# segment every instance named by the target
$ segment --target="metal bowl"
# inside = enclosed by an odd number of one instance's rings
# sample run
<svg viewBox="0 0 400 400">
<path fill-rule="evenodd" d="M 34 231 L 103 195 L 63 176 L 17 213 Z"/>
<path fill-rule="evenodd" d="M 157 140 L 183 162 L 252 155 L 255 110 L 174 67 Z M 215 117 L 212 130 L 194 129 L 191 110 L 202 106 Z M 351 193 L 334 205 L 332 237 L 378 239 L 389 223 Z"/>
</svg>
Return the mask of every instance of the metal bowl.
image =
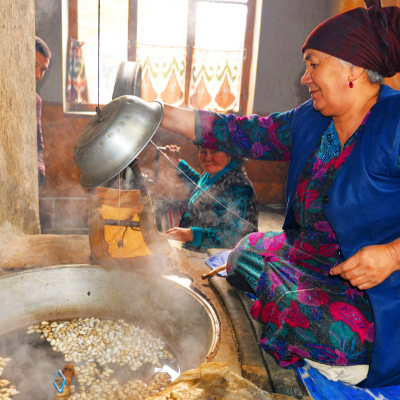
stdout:
<svg viewBox="0 0 400 400">
<path fill-rule="evenodd" d="M 125 169 L 138 155 L 151 139 L 159 126 L 163 117 L 164 109 L 163 104 L 157 101 L 147 102 L 135 96 L 125 95 L 115 99 L 102 109 L 102 118 L 96 115 L 89 121 L 76 140 L 73 151 L 73 159 L 81 174 L 80 181 L 82 186 L 87 189 L 92 189 L 108 181 Z"/>
</svg>

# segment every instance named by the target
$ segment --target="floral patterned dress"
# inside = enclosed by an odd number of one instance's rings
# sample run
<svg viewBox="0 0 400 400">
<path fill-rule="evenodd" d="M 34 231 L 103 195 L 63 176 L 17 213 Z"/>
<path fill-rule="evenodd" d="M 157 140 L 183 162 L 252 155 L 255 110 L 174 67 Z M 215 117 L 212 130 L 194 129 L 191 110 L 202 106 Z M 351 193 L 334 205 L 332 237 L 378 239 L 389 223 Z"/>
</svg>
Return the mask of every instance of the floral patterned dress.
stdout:
<svg viewBox="0 0 400 400">
<path fill-rule="evenodd" d="M 336 176 L 353 149 L 368 116 L 342 148 L 332 121 L 326 128 L 308 159 L 299 181 L 293 206 L 298 228 L 282 232 L 253 233 L 241 240 L 228 259 L 228 274 L 233 271 L 242 274 L 257 294 L 257 299 L 251 309 L 252 317 L 263 324 L 260 346 L 272 356 L 280 366 L 289 368 L 304 365 L 304 358 L 330 365 L 356 365 L 369 364 L 374 336 L 374 322 L 370 304 L 365 293 L 350 286 L 347 281 L 329 274 L 330 269 L 344 260 L 334 233 L 324 213 L 323 204 L 328 201 L 327 193 Z M 196 143 L 202 142 L 204 146 L 227 151 L 253 158 L 275 160 L 290 160 L 291 126 L 296 109 L 283 114 L 273 114 L 269 117 L 240 118 L 202 111 L 196 115 Z"/>
</svg>

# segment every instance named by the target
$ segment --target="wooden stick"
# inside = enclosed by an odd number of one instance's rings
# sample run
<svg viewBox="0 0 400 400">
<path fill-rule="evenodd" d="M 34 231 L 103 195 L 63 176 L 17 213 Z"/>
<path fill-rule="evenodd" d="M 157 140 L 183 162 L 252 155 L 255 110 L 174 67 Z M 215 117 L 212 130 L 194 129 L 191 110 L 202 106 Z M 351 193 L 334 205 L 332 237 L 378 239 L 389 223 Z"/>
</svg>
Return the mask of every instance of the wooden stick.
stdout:
<svg viewBox="0 0 400 400">
<path fill-rule="evenodd" d="M 219 272 L 220 272 L 226 269 L 226 264 L 225 264 L 221 266 L 216 268 L 208 273 L 202 275 L 202 279 L 204 280 L 213 276 Z"/>
</svg>

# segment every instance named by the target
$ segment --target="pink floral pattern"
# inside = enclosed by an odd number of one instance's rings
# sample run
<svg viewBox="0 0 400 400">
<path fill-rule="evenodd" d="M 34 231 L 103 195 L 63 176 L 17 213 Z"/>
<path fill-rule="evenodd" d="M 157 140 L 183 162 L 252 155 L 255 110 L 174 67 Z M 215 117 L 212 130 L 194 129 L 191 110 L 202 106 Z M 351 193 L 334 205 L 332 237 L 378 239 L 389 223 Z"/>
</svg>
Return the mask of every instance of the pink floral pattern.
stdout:
<svg viewBox="0 0 400 400">
<path fill-rule="evenodd" d="M 371 306 L 363 292 L 350 287 L 347 282 L 329 275 L 331 267 L 343 261 L 335 234 L 324 214 L 324 201 L 336 176 L 351 153 L 369 115 L 342 148 L 332 121 L 328 126 L 310 155 L 299 180 L 293 209 L 298 226 L 284 232 L 253 233 L 240 241 L 228 259 L 227 273 L 237 272 L 243 275 L 258 297 L 250 311 L 253 318 L 260 322 L 263 326 L 260 342 L 261 347 L 275 358 L 276 362 L 283 367 L 291 368 L 304 364 L 304 357 L 326 364 L 337 365 L 369 364 L 374 336 L 374 326 Z M 281 161 L 290 161 L 292 142 L 291 128 L 296 109 L 283 113 L 274 113 L 267 117 L 252 116 L 242 117 L 201 111 L 196 127 L 197 144 L 253 159 Z"/>
<path fill-rule="evenodd" d="M 350 287 L 348 283 L 329 275 L 329 270 L 342 260 L 338 253 L 339 248 L 335 234 L 325 216 L 323 206 L 323 200 L 341 167 L 352 151 L 358 134 L 362 131 L 362 126 L 346 143 L 343 150 L 330 158 L 321 149 L 326 131 L 310 156 L 299 181 L 294 207 L 298 229 L 279 233 L 254 233 L 242 240 L 228 261 L 228 269 L 243 274 L 257 294 L 257 299 L 251 309 L 251 316 L 264 325 L 260 341 L 262 348 L 273 356 L 279 365 L 289 368 L 302 365 L 305 357 L 322 363 L 334 365 L 353 365 L 369 363 L 374 335 L 374 324 L 370 305 L 363 292 Z M 252 252 L 254 260 L 251 265 L 238 255 Z M 261 153 L 261 149 L 253 144 L 252 152 Z M 278 146 L 285 154 L 289 148 Z M 276 126 L 280 124 L 269 124 L 269 128 Z M 253 267 L 253 274 L 248 273 Z M 257 262 L 254 253 L 259 257 Z"/>
</svg>

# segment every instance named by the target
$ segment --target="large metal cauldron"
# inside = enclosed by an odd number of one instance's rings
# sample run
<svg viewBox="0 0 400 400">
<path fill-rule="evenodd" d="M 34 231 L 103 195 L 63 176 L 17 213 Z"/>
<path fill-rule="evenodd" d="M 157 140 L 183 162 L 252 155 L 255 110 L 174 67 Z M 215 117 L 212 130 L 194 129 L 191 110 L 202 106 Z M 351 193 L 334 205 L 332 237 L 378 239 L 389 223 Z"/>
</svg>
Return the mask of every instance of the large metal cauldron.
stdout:
<svg viewBox="0 0 400 400">
<path fill-rule="evenodd" d="M 187 286 L 188 279 L 171 276 L 163 276 L 135 270 L 115 270 L 108 272 L 97 266 L 81 265 L 51 267 L 10 274 L 0 278 L 0 335 L 46 320 L 53 320 L 86 317 L 117 320 L 122 319 L 137 326 L 147 329 L 165 341 L 168 347 L 175 352 L 182 371 L 197 367 L 214 351 L 219 333 L 218 319 L 210 305 L 198 294 Z"/>
</svg>

